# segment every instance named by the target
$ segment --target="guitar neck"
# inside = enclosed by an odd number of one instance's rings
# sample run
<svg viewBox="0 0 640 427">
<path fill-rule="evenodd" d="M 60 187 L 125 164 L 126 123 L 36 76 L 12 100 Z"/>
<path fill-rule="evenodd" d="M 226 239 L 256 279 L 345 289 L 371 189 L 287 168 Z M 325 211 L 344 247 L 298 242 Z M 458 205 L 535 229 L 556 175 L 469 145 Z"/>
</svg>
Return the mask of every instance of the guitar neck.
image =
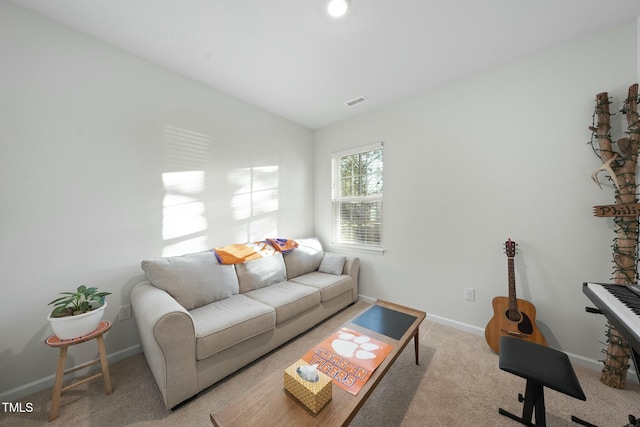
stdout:
<svg viewBox="0 0 640 427">
<path fill-rule="evenodd" d="M 508 275 L 509 297 L 509 311 L 517 311 L 517 303 L 515 283 L 514 261 L 514 257 L 508 257 Z"/>
</svg>

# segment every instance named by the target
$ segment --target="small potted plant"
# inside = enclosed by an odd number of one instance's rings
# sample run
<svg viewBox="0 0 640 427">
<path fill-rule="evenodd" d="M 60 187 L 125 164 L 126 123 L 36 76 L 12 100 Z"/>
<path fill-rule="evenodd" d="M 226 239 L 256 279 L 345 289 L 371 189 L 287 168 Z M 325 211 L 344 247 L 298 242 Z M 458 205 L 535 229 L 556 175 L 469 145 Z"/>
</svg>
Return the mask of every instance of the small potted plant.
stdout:
<svg viewBox="0 0 640 427">
<path fill-rule="evenodd" d="M 52 301 L 47 305 L 52 305 L 55 307 L 48 317 L 54 333 L 61 339 L 70 339 L 80 337 L 94 331 L 98 326 L 103 316 L 107 304 L 104 298 L 112 293 L 106 292 L 98 292 L 97 288 L 82 285 L 77 288 L 76 292 L 64 292 L 60 295 L 64 295 Z"/>
</svg>

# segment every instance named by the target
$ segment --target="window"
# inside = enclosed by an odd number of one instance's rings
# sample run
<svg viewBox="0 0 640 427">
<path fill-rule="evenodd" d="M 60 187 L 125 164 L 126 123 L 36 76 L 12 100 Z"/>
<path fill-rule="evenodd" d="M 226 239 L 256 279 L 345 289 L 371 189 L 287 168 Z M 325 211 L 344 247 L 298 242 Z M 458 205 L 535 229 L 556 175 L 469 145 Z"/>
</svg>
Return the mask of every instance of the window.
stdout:
<svg viewBox="0 0 640 427">
<path fill-rule="evenodd" d="M 371 249 L 381 249 L 382 243 L 382 213 L 383 191 L 383 147 L 382 143 L 372 145 L 334 154 L 332 158 L 332 205 L 333 243 L 353 245 Z"/>
</svg>

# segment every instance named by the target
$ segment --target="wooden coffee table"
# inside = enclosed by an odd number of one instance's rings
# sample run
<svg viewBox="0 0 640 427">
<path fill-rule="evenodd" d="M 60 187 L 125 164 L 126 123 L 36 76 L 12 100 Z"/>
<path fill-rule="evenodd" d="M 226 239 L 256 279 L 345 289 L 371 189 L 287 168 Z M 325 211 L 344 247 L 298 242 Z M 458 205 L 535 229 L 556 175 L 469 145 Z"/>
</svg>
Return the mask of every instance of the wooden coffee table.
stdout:
<svg viewBox="0 0 640 427">
<path fill-rule="evenodd" d="M 222 410 L 210 416 L 213 425 L 217 427 L 278 426 L 288 425 L 303 426 L 344 426 L 348 425 L 406 346 L 413 337 L 415 345 L 415 360 L 418 365 L 419 326 L 426 316 L 425 312 L 377 299 L 374 305 L 341 326 L 352 329 L 393 346 L 392 350 L 373 373 L 368 381 L 357 395 L 353 395 L 339 387 L 334 385 L 332 389 L 332 398 L 318 414 L 314 414 L 284 389 L 283 372 L 276 372 L 269 376 L 232 402 Z"/>
</svg>

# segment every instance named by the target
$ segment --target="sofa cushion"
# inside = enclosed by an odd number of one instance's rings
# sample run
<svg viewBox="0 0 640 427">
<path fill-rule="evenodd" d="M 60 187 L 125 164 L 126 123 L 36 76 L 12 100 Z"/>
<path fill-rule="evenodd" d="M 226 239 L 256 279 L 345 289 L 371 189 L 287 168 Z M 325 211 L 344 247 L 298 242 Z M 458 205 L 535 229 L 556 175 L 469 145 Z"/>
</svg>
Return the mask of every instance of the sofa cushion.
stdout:
<svg viewBox="0 0 640 427">
<path fill-rule="evenodd" d="M 246 263 L 236 264 L 236 268 L 239 284 L 240 293 L 244 293 L 280 282 L 286 281 L 286 272 L 282 254 L 278 253 L 273 255 L 245 262 Z"/>
<path fill-rule="evenodd" d="M 291 279 L 310 272 L 317 270 L 322 261 L 324 252 L 321 244 L 317 238 L 306 238 L 302 239 L 295 239 L 299 246 L 294 250 L 284 255 L 284 260 L 286 267 L 287 279 Z"/>
<path fill-rule="evenodd" d="M 190 312 L 194 322 L 196 335 L 196 358 L 201 360 L 243 341 L 268 331 L 274 328 L 276 319 L 275 310 L 271 307 L 260 303 L 243 295 L 234 295 L 230 297 L 196 309 Z"/>
<path fill-rule="evenodd" d="M 255 300 L 274 308 L 276 313 L 276 324 L 280 324 L 320 304 L 321 300 L 321 296 L 318 289 L 312 287 L 290 282 L 283 282 L 248 292 L 244 295 Z"/>
<path fill-rule="evenodd" d="M 149 281 L 155 286 L 167 292 L 181 304 L 186 310 L 191 310 L 238 293 L 239 289 L 238 281 L 233 265 L 220 265 L 212 251 L 142 261 L 141 265 Z"/>
<path fill-rule="evenodd" d="M 339 276 L 315 271 L 290 280 L 293 282 L 316 288 L 320 290 L 322 302 L 327 301 L 347 291 L 351 291 L 353 287 L 353 282 L 351 276 L 347 275 L 341 275 Z"/>
<path fill-rule="evenodd" d="M 327 273 L 335 275 L 342 275 L 344 264 L 346 260 L 345 256 L 335 254 L 325 253 L 323 257 L 322 261 L 318 269 L 319 272 Z"/>
</svg>

